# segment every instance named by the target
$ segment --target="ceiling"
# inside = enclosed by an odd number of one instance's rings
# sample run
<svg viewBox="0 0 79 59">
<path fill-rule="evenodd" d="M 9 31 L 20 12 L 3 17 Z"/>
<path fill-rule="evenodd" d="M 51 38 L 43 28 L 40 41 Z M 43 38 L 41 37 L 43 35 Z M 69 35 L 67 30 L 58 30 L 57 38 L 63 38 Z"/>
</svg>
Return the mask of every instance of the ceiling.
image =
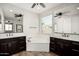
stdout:
<svg viewBox="0 0 79 59">
<path fill-rule="evenodd" d="M 58 5 L 60 4 L 58 3 L 44 3 L 46 7 L 44 8 L 40 6 L 39 5 L 39 10 L 36 5 L 34 8 L 31 8 L 33 4 L 34 3 L 14 3 L 12 4 L 23 9 L 27 10 L 31 12 L 37 13 L 41 13 L 52 8 L 57 6 Z"/>
<path fill-rule="evenodd" d="M 5 18 L 12 18 L 10 17 L 14 18 L 14 14 L 23 14 L 23 10 L 22 9 L 15 6 L 8 3 L 0 3 L 0 7 L 1 7 L 4 14 Z"/>
<path fill-rule="evenodd" d="M 73 5 L 78 5 L 76 4 L 70 4 L 72 3 L 68 4 L 63 4 L 59 3 L 61 4 L 57 3 L 44 3 L 46 7 L 47 8 L 42 8 L 40 5 L 40 9 L 37 9 L 37 7 L 31 8 L 33 3 L 0 3 L 0 8 L 2 8 L 4 12 L 4 16 L 7 18 L 12 17 L 14 17 L 14 14 L 23 14 L 23 10 L 28 11 L 30 12 L 39 14 L 45 12 L 46 10 L 46 12 L 51 9 L 53 9 L 51 10 L 55 9 L 55 7 L 59 9 L 61 7 L 62 9 L 61 5 L 62 6 L 66 7 L 63 5 L 68 5 L 66 6 Z M 79 3 L 78 6 L 79 8 Z M 68 9 L 69 9 L 69 8 L 68 7 Z"/>
<path fill-rule="evenodd" d="M 46 7 L 44 8 L 40 6 L 40 9 L 37 9 L 36 5 L 34 8 L 31 8 L 33 4 L 34 3 L 0 3 L 0 6 L 3 10 L 5 18 L 13 17 L 14 19 L 14 14 L 23 14 L 23 10 L 28 11 L 33 13 L 37 13 L 38 14 L 50 9 L 57 6 L 58 5 L 60 4 L 56 3 L 44 3 Z"/>
</svg>

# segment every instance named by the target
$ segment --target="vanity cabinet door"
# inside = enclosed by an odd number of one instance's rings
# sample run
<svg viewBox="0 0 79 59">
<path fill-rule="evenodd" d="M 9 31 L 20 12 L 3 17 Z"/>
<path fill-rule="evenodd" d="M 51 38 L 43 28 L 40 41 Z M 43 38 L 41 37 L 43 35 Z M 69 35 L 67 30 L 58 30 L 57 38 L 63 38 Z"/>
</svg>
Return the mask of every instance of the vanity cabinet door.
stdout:
<svg viewBox="0 0 79 59">
<path fill-rule="evenodd" d="M 63 51 L 64 47 L 62 42 L 63 41 L 60 40 L 56 41 L 56 50 L 57 54 L 62 55 L 63 55 Z"/>
<path fill-rule="evenodd" d="M 71 47 L 72 49 L 71 42 L 69 41 L 63 40 L 63 55 L 67 56 L 71 56 L 72 52 L 71 54 Z"/>
<path fill-rule="evenodd" d="M 9 55 L 8 43 L 7 42 L 4 42 L 0 43 L 0 55 Z"/>
<path fill-rule="evenodd" d="M 72 50 L 71 52 L 72 46 L 71 45 L 71 41 L 65 40 L 60 38 L 56 38 L 50 37 L 50 51 L 53 52 L 54 52 L 59 55 L 64 56 L 68 56 L 72 55 Z"/>
<path fill-rule="evenodd" d="M 18 41 L 18 45 L 17 48 L 18 46 L 18 51 L 25 50 L 26 50 L 26 44 L 25 40 L 20 40 L 22 41 Z"/>
<path fill-rule="evenodd" d="M 53 52 L 51 51 L 55 52 L 56 50 L 56 45 L 55 41 L 53 37 L 50 37 L 50 52 Z"/>
<path fill-rule="evenodd" d="M 79 42 L 77 42 L 73 41 L 72 44 L 72 55 L 75 56 L 79 56 Z"/>
<path fill-rule="evenodd" d="M 51 42 L 50 43 L 51 45 L 50 46 L 52 48 L 53 48 L 52 51 L 54 51 L 55 53 L 59 55 L 63 55 L 63 49 L 64 49 L 63 42 L 60 38 L 53 38 L 52 40 L 50 40 Z M 54 41 L 53 40 L 54 40 Z M 53 42 L 52 42 L 53 41 Z"/>
<path fill-rule="evenodd" d="M 25 50 L 26 50 L 26 37 L 24 35 L 23 37 L 19 37 L 11 38 L 1 39 L 0 42 L 0 56 L 4 56 L 11 55 L 18 52 Z"/>
<path fill-rule="evenodd" d="M 9 51 L 11 54 L 16 52 L 18 47 L 17 48 L 18 43 L 17 45 L 17 40 L 13 40 L 10 42 L 8 42 L 8 47 Z"/>
</svg>

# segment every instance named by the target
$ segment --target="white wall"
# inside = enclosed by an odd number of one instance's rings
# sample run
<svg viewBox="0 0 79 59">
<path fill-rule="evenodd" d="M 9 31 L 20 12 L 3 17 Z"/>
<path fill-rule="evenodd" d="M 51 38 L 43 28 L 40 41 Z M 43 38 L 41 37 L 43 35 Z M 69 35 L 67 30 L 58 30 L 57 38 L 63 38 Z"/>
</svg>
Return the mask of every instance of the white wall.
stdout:
<svg viewBox="0 0 79 59">
<path fill-rule="evenodd" d="M 49 37 L 47 35 L 47 37 L 41 34 L 40 35 L 39 26 L 39 15 L 34 13 L 29 13 L 31 12 L 24 11 L 24 24 L 23 22 L 24 26 L 24 34 L 26 35 L 27 41 L 27 51 L 43 51 L 48 52 L 49 50 L 49 39 L 48 41 Z M 31 42 L 28 42 L 29 39 Z M 31 37 L 31 39 L 28 38 Z"/>
</svg>

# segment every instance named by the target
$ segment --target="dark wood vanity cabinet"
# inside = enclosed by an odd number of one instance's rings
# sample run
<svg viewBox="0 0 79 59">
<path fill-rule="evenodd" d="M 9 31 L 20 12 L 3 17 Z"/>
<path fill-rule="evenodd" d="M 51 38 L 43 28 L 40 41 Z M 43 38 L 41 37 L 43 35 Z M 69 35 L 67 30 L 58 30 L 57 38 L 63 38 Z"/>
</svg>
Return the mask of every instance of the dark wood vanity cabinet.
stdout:
<svg viewBox="0 0 79 59">
<path fill-rule="evenodd" d="M 79 56 L 79 42 L 67 40 L 59 38 L 50 37 L 50 52 L 54 52 L 59 55 L 66 56 Z"/>
<path fill-rule="evenodd" d="M 50 48 L 51 46 L 50 51 L 51 51 L 55 52 L 56 50 L 56 43 L 54 39 L 55 38 L 51 38 L 50 36 Z"/>
<path fill-rule="evenodd" d="M 79 42 L 73 41 L 72 42 L 72 55 L 77 56 L 79 56 Z"/>
<path fill-rule="evenodd" d="M 24 36 L 20 37 L 10 38 L 3 39 L 0 39 L 0 55 L 4 56 L 9 55 L 11 55 L 21 51 L 26 50 L 26 37 Z"/>
</svg>

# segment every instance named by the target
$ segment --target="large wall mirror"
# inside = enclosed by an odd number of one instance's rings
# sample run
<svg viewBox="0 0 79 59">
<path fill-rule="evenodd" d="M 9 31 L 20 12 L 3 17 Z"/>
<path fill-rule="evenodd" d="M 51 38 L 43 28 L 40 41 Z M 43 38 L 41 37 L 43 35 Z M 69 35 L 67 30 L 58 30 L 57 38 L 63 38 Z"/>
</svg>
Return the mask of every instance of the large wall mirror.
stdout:
<svg viewBox="0 0 79 59">
<path fill-rule="evenodd" d="M 57 33 L 65 33 L 74 34 L 78 34 L 79 36 L 79 10 L 77 9 L 75 8 L 77 7 L 72 7 L 70 6 L 69 8 L 65 8 L 63 11 L 62 8 L 60 12 L 57 12 L 60 13 L 61 12 L 63 14 L 59 15 L 57 14 L 56 18 L 55 16 L 54 19 L 54 32 Z"/>
<path fill-rule="evenodd" d="M 22 33 L 23 31 L 23 15 L 22 10 L 12 5 L 6 4 L 2 4 L 1 6 L 0 4 L 1 9 L 0 7 L 0 33 Z"/>
<path fill-rule="evenodd" d="M 41 22 L 39 23 L 41 23 L 41 27 L 42 33 L 44 33 L 51 34 L 53 30 L 54 34 L 55 33 L 63 34 L 64 33 L 76 35 L 79 35 L 79 9 L 76 9 L 77 6 L 68 6 L 66 9 L 66 7 L 58 9 L 59 10 L 55 10 L 55 15 L 53 14 L 46 16 L 45 16 L 41 18 Z"/>
<path fill-rule="evenodd" d="M 54 25 L 54 32 L 57 33 L 66 33 L 75 34 L 79 34 L 79 15 L 77 14 L 78 15 L 73 15 L 69 16 L 65 15 L 67 16 L 63 16 L 53 19 L 55 20 Z"/>
</svg>

